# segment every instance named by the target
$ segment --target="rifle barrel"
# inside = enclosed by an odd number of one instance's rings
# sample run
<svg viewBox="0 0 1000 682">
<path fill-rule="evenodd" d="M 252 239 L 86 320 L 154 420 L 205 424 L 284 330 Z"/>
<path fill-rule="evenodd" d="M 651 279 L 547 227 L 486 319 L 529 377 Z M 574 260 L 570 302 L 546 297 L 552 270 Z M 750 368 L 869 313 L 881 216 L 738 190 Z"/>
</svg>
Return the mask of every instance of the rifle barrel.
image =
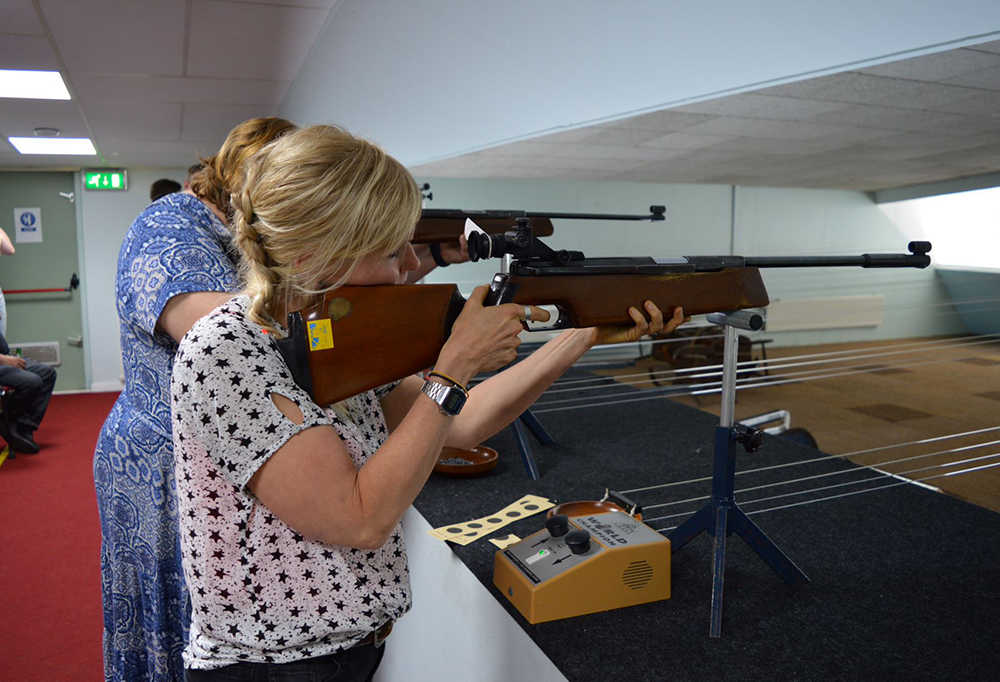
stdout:
<svg viewBox="0 0 1000 682">
<path fill-rule="evenodd" d="M 846 267 L 855 266 L 865 268 L 899 268 L 908 267 L 924 268 L 930 265 L 930 257 L 925 254 L 866 254 L 858 256 L 781 257 L 745 257 L 745 265 L 749 267 L 770 268 L 815 267 Z"/>
</svg>

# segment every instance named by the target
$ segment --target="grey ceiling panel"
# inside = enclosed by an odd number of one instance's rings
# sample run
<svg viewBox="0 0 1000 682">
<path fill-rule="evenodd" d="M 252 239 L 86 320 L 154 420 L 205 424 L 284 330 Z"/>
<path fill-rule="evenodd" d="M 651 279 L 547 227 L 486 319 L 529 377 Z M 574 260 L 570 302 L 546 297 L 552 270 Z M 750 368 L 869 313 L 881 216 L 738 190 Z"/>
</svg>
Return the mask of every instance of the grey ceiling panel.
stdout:
<svg viewBox="0 0 1000 682">
<path fill-rule="evenodd" d="M 0 31 L 6 34 L 37 35 L 43 35 L 44 31 L 32 4 L 29 0 L 0 0 Z"/>
<path fill-rule="evenodd" d="M 967 49 L 990 52 L 996 54 L 1000 54 L 1000 41 L 989 41 L 991 42 L 982 43 L 971 46 Z"/>
<path fill-rule="evenodd" d="M 214 105 L 184 104 L 181 139 L 188 141 L 217 141 L 217 146 L 223 142 L 231 129 L 240 123 L 251 118 L 276 115 L 277 105 Z"/>
<path fill-rule="evenodd" d="M 1000 90 L 1000 69 L 990 69 L 973 72 L 970 72 L 948 80 L 946 83 L 973 87 L 979 89 Z"/>
<path fill-rule="evenodd" d="M 170 103 L 144 102 L 130 102 L 126 107 L 119 102 L 96 101 L 85 104 L 84 109 L 95 135 L 99 141 L 105 139 L 170 140 L 178 140 L 180 135 L 181 113 L 182 105 Z"/>
<path fill-rule="evenodd" d="M 217 104 L 279 104 L 291 83 L 285 81 L 243 80 L 187 77 L 77 74 L 73 78 L 73 84 L 82 102 L 95 100 Z"/>
<path fill-rule="evenodd" d="M 41 36 L 1 35 L 0 40 L 0 69 L 16 69 L 57 71 L 60 67 L 58 59 L 49 42 L 48 37 Z"/>
<path fill-rule="evenodd" d="M 715 116 L 727 116 L 781 120 L 808 121 L 823 113 L 843 109 L 847 105 L 829 102 L 799 99 L 788 97 L 779 97 L 747 93 L 698 103 L 677 108 L 670 111 L 674 111 L 707 114 Z"/>
<path fill-rule="evenodd" d="M 323 25 L 329 10 L 301 7 L 223 2 L 204 0 L 192 4 L 191 32 L 188 50 L 188 75 L 221 78 L 241 78 L 250 75 L 258 79 L 293 81 Z"/>
<path fill-rule="evenodd" d="M 3 99 L 0 108 L 0 132 L 4 137 L 15 136 L 32 136 L 35 127 L 53 127 L 59 129 L 63 137 L 89 137 L 84 121 L 76 104 L 71 101 L 59 100 L 55 101 L 18 99 Z"/>
<path fill-rule="evenodd" d="M 120 0 L 38 0 L 62 56 L 70 72 L 169 75 L 182 75 L 185 20 L 185 3 Z M 222 41 L 222 33 L 216 30 L 216 40 Z"/>
<path fill-rule="evenodd" d="M 1000 56 L 986 52 L 962 49 L 957 49 L 879 65 L 861 70 L 861 73 L 921 81 L 940 82 L 973 71 L 990 68 L 1000 68 Z"/>
</svg>

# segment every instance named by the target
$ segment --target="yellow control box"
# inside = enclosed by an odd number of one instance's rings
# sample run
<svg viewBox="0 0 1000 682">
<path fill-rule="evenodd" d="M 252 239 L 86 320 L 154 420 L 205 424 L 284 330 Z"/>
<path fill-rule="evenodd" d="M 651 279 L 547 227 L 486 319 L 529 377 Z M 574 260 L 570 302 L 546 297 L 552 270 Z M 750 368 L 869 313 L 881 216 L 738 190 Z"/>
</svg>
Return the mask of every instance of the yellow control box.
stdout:
<svg viewBox="0 0 1000 682">
<path fill-rule="evenodd" d="M 666 537 L 625 513 L 610 512 L 569 518 L 559 515 L 547 519 L 543 530 L 496 553 L 494 564 L 494 584 L 529 622 L 534 624 L 666 599 L 670 597 L 671 545 Z"/>
</svg>

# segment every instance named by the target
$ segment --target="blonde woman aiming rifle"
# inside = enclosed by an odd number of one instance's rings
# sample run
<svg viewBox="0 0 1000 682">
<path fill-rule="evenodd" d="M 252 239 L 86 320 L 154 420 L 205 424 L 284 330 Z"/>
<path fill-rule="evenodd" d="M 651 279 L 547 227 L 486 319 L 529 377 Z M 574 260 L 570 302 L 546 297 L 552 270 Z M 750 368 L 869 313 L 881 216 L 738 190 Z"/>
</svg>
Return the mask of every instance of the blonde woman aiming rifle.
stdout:
<svg viewBox="0 0 1000 682">
<path fill-rule="evenodd" d="M 237 243 L 242 253 L 246 291 L 196 323 L 180 344 L 172 381 L 173 425 L 184 568 L 194 607 L 189 642 L 184 654 L 187 680 L 264 679 L 280 671 L 340 682 L 371 679 L 385 649 L 379 645 L 389 629 L 410 607 L 410 589 L 400 520 L 428 477 L 442 446 L 472 447 L 502 429 L 594 344 L 633 340 L 681 323 L 681 312 L 665 326 L 660 311 L 648 303 L 647 316 L 632 308 L 633 327 L 568 330 L 518 364 L 473 388 L 459 414 L 443 394 L 459 390 L 477 373 L 500 368 L 514 359 L 525 311 L 521 305 L 483 306 L 486 287 L 476 288 L 456 322 L 428 383 L 414 375 L 323 409 L 295 384 L 275 344 L 288 314 L 340 285 L 389 285 L 401 283 L 419 263 L 408 243 L 420 213 L 420 192 L 404 167 L 377 147 L 331 126 L 316 126 L 286 134 L 259 153 L 249 165 L 245 185 L 232 199 Z M 546 320 L 545 310 L 531 309 L 533 319 Z"/>
</svg>

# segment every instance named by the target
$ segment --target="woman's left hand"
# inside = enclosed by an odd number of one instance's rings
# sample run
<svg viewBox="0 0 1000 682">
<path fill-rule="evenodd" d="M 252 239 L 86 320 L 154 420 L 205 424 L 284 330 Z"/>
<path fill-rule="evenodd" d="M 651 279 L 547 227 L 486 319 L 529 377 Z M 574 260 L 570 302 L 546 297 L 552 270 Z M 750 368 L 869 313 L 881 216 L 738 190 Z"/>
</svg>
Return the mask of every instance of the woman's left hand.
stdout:
<svg viewBox="0 0 1000 682">
<path fill-rule="evenodd" d="M 649 320 L 637 308 L 631 307 L 628 312 L 635 324 L 631 326 L 623 325 L 606 325 L 593 328 L 595 337 L 594 345 L 634 342 L 646 335 L 660 333 L 670 333 L 682 324 L 691 318 L 685 318 L 682 307 L 675 308 L 673 317 L 665 323 L 661 312 L 657 306 L 650 301 L 646 301 L 644 306 L 649 316 Z"/>
<path fill-rule="evenodd" d="M 458 243 L 450 242 L 441 243 L 439 247 L 442 259 L 449 264 L 456 264 L 468 262 L 470 258 L 468 251 L 468 244 L 464 235 L 460 235 Z"/>
</svg>

